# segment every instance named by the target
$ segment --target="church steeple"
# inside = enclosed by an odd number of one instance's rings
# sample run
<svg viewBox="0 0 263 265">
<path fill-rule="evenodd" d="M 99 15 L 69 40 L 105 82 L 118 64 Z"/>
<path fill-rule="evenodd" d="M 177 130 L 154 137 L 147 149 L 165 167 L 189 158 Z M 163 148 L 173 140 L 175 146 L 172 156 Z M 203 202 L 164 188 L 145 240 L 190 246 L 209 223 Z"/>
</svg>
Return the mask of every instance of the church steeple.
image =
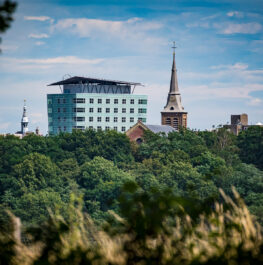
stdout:
<svg viewBox="0 0 263 265">
<path fill-rule="evenodd" d="M 170 125 L 178 130 L 180 126 L 185 127 L 187 126 L 187 112 L 185 112 L 181 102 L 181 96 L 179 90 L 177 76 L 177 72 L 175 58 L 175 43 L 174 41 L 173 50 L 173 61 L 171 73 L 170 87 L 167 99 L 167 103 L 162 112 L 162 124 L 165 125 Z"/>
<path fill-rule="evenodd" d="M 173 60 L 172 71 L 170 85 L 170 92 L 168 93 L 174 93 L 179 92 L 177 76 L 177 72 L 175 60 L 175 43 L 174 41 L 174 46 L 172 48 L 174 49 L 173 54 Z"/>
<path fill-rule="evenodd" d="M 28 131 L 28 124 L 29 122 L 26 111 L 26 100 L 24 100 L 23 113 L 21 121 L 21 131 L 22 135 L 25 135 Z"/>
</svg>

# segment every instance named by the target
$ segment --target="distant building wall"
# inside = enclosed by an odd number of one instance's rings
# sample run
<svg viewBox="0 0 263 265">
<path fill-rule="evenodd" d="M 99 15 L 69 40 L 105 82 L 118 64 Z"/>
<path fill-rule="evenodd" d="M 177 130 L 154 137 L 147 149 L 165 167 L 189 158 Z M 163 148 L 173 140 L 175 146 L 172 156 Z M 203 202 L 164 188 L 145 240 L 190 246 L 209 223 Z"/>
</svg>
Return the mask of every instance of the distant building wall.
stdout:
<svg viewBox="0 0 263 265">
<path fill-rule="evenodd" d="M 112 129 L 120 132 L 124 132 L 134 125 L 139 119 L 143 122 L 147 121 L 147 95 L 123 94 L 114 94 L 92 93 L 77 93 L 73 94 L 69 93 L 64 93 L 62 94 L 48 94 L 47 97 L 48 121 L 49 134 L 57 134 L 60 132 L 72 132 L 73 129 L 80 129 L 82 130 L 87 128 L 99 130 L 107 130 Z"/>
<path fill-rule="evenodd" d="M 242 123 L 240 124 L 244 125 L 248 125 L 248 115 L 244 113 L 245 114 L 237 115 L 231 115 L 231 125 L 234 125 Z"/>
</svg>

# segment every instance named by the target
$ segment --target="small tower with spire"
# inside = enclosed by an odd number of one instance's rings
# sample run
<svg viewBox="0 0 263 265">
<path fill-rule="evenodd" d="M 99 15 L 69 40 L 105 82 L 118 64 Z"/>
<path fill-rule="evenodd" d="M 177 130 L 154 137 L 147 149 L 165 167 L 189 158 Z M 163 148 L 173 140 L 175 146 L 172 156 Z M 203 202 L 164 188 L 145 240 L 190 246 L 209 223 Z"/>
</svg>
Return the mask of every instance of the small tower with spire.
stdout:
<svg viewBox="0 0 263 265">
<path fill-rule="evenodd" d="M 177 72 L 175 60 L 175 43 L 174 41 L 173 50 L 173 62 L 171 75 L 170 88 L 167 99 L 167 101 L 166 105 L 161 113 L 161 124 L 164 125 L 169 125 L 176 129 L 177 131 L 181 127 L 187 128 L 187 112 L 185 112 L 184 108 L 182 105 L 181 100 L 181 96 L 179 90 L 177 76 Z"/>
<path fill-rule="evenodd" d="M 23 113 L 21 121 L 21 134 L 24 136 L 28 131 L 28 124 L 29 122 L 26 111 L 26 100 L 24 100 Z"/>
</svg>

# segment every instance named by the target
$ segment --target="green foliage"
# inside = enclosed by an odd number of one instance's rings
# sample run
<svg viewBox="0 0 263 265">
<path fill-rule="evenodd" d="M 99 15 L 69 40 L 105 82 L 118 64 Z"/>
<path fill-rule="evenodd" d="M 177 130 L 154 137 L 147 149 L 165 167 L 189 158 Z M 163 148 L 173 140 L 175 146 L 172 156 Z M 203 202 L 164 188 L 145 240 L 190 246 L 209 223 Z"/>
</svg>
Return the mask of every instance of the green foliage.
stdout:
<svg viewBox="0 0 263 265">
<path fill-rule="evenodd" d="M 52 265 L 76 265 L 87 264 L 98 265 L 102 264 L 123 265 L 138 265 L 142 264 L 157 265 L 198 265 L 221 264 L 225 265 L 240 264 L 263 264 L 263 252 L 262 227 L 255 222 L 237 193 L 233 189 L 235 201 L 232 200 L 221 191 L 221 195 L 224 199 L 224 205 L 216 203 L 212 211 L 206 212 L 202 206 L 194 217 L 185 206 L 190 203 L 186 199 L 175 197 L 170 190 L 161 191 L 156 189 L 149 193 L 141 190 L 135 183 L 130 182 L 125 185 L 124 190 L 120 198 L 120 211 L 123 218 L 112 212 L 112 216 L 103 229 L 97 227 L 88 216 L 82 213 L 81 201 L 78 208 L 74 207 L 75 203 L 80 201 L 72 198 L 69 208 L 69 217 L 67 221 L 57 214 L 51 214 L 50 219 L 42 225 L 26 229 L 22 235 L 19 220 L 10 214 L 6 216 L 9 221 L 9 226 L 0 230 L 0 264 L 39 265 L 43 264 Z"/>
<path fill-rule="evenodd" d="M 10 26 L 12 21 L 13 21 L 13 16 L 12 16 L 16 9 L 18 3 L 7 0 L 3 1 L 5 2 L 0 2 L 0 33 L 4 33 Z M 1 39 L 0 37 L 0 41 L 1 43 Z"/>
<path fill-rule="evenodd" d="M 240 158 L 241 158 L 243 162 L 256 165 L 259 169 L 263 170 L 263 127 L 257 126 L 253 126 L 251 127 L 250 127 L 246 130 L 240 133 L 238 137 L 238 145 L 240 149 Z"/>
<path fill-rule="evenodd" d="M 211 208 L 215 200 L 220 200 L 218 188 L 222 188 L 227 194 L 231 196 L 231 187 L 235 186 L 246 202 L 249 208 L 257 217 L 259 221 L 263 223 L 261 200 L 261 196 L 263 189 L 263 172 L 251 165 L 243 164 L 239 156 L 239 151 L 242 159 L 242 143 L 247 144 L 248 139 L 252 143 L 251 157 L 256 157 L 253 153 L 259 154 L 255 149 L 256 143 L 263 138 L 256 129 L 252 128 L 236 137 L 223 128 L 221 128 L 214 132 L 198 132 L 182 129 L 178 132 L 171 133 L 167 136 L 163 134 L 157 134 L 147 131 L 144 136 L 144 142 L 138 146 L 133 143 L 123 134 L 112 131 L 101 131 L 87 130 L 83 132 L 76 130 L 71 134 L 63 133 L 57 136 L 42 137 L 35 135 L 28 135 L 21 140 L 13 136 L 0 137 L 0 205 L 9 209 L 22 219 L 26 224 L 43 222 L 47 217 L 48 209 L 60 209 L 64 218 L 68 218 L 67 210 L 70 196 L 73 193 L 84 198 L 84 211 L 91 215 L 96 222 L 101 223 L 109 216 L 108 210 L 120 211 L 118 200 L 123 183 L 133 180 L 146 194 L 151 194 L 153 189 L 164 191 L 169 188 L 174 196 L 181 196 L 200 204 L 204 203 Z"/>
</svg>

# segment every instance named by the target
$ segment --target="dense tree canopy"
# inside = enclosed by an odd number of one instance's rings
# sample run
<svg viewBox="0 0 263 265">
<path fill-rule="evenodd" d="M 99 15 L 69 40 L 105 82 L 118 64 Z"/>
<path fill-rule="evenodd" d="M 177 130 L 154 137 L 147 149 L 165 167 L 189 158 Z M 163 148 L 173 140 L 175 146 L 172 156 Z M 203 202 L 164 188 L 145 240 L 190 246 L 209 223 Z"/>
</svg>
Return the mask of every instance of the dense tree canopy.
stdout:
<svg viewBox="0 0 263 265">
<path fill-rule="evenodd" d="M 96 221 L 101 222 L 108 216 L 108 209 L 120 213 L 118 200 L 124 184 L 128 182 L 134 182 L 143 192 L 150 193 L 156 189 L 164 191 L 169 188 L 174 196 L 186 198 L 192 202 L 191 206 L 205 204 L 210 208 L 215 200 L 221 200 L 218 188 L 222 188 L 227 194 L 231 195 L 231 187 L 235 186 L 240 195 L 244 198 L 252 213 L 256 215 L 259 220 L 263 223 L 263 173 L 260 169 L 262 165 L 262 147 L 263 139 L 262 128 L 252 127 L 237 137 L 222 128 L 214 132 L 197 132 L 186 130 L 171 133 L 167 136 L 145 132 L 144 141 L 141 145 L 132 144 L 125 135 L 114 131 L 96 132 L 92 130 L 63 133 L 57 136 L 42 137 L 34 135 L 28 135 L 21 140 L 13 136 L 0 137 L 0 206 L 9 209 L 22 219 L 26 224 L 43 222 L 48 215 L 48 209 L 59 210 L 67 219 L 67 210 L 71 194 L 83 198 L 84 210 L 92 216 Z"/>
</svg>

